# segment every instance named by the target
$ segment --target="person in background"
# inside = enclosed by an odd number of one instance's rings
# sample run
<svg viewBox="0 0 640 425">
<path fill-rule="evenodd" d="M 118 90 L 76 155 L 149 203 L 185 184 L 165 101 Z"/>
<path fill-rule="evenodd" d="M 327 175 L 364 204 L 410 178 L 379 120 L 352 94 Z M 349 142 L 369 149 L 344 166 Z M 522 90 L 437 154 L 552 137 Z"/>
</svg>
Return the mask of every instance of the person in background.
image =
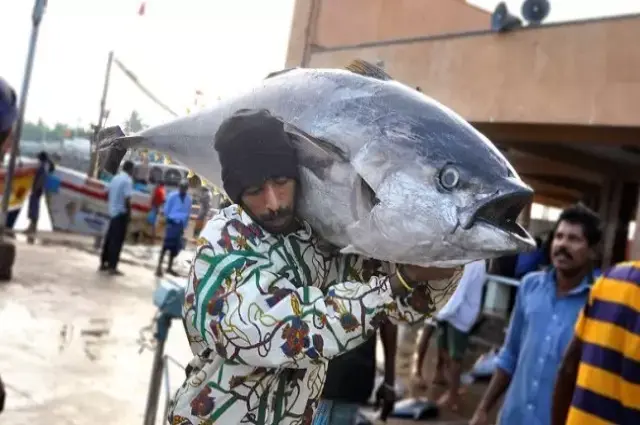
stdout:
<svg viewBox="0 0 640 425">
<path fill-rule="evenodd" d="M 162 268 L 165 253 L 169 251 L 169 260 L 166 272 L 177 277 L 177 274 L 173 268 L 173 263 L 175 258 L 179 253 L 183 247 L 183 239 L 184 231 L 189 221 L 192 205 L 192 199 L 188 192 L 189 184 L 186 179 L 179 182 L 179 190 L 170 193 L 166 200 L 164 208 L 164 214 L 166 223 L 165 236 L 156 271 L 156 276 L 160 277 L 163 275 Z"/>
<path fill-rule="evenodd" d="M 530 272 L 538 271 L 544 261 L 543 242 L 541 237 L 535 237 L 536 244 L 536 248 L 534 251 L 519 253 L 517 257 L 514 276 L 516 279 L 520 279 Z"/>
<path fill-rule="evenodd" d="M 423 375 L 424 371 L 423 365 L 432 333 L 437 330 L 437 344 L 438 348 L 437 363 L 431 387 L 431 398 L 435 397 L 434 391 L 436 387 L 444 384 L 448 386 L 446 391 L 438 401 L 437 405 L 446 406 L 456 412 L 459 408 L 459 391 L 462 360 L 468 345 L 469 333 L 480 314 L 482 295 L 487 276 L 486 260 L 478 260 L 464 266 L 463 270 L 454 276 L 459 282 L 452 296 L 444 307 L 437 314 L 435 324 L 428 320 L 425 324 L 419 344 L 414 371 L 414 375 L 418 377 L 418 383 L 421 388 L 426 387 L 426 379 Z"/>
<path fill-rule="evenodd" d="M 46 182 L 48 174 L 53 172 L 55 169 L 55 165 L 46 152 L 43 151 L 38 154 L 38 159 L 40 163 L 35 176 L 32 186 L 28 204 L 28 217 L 30 221 L 27 231 L 29 243 L 33 244 L 39 218 L 40 206 L 40 201 L 45 189 Z"/>
<path fill-rule="evenodd" d="M 155 184 L 152 194 L 151 205 L 151 209 L 147 218 L 147 221 L 151 228 L 151 236 L 153 242 L 156 238 L 156 228 L 158 217 L 160 213 L 161 209 L 165 202 L 166 198 L 166 193 L 164 184 L 161 180 L 156 182 L 152 176 L 150 179 L 151 184 Z"/>
<path fill-rule="evenodd" d="M 640 424 L 640 261 L 617 264 L 599 278 L 592 288 L 589 298 L 576 324 L 574 337 L 567 350 L 559 370 L 555 387 L 553 403 L 553 425 L 597 425 L 604 424 L 635 425 Z"/>
<path fill-rule="evenodd" d="M 0 168 L 4 167 L 4 153 L 7 152 L 11 144 L 10 139 L 13 127 L 18 115 L 17 98 L 15 92 L 9 84 L 0 76 Z M 0 378 L 0 413 L 3 411 L 6 398 L 4 384 Z M 17 213 L 14 217 L 7 217 L 5 221 L 7 228 L 12 228 L 17 217 Z M 3 263 L 2 267 L 7 267 Z M 10 264 L 7 268 L 11 268 Z M 13 258 L 11 262 L 13 265 Z"/>
<path fill-rule="evenodd" d="M 565 209 L 561 214 L 554 228 L 550 251 L 552 266 L 549 270 L 529 273 L 520 282 L 508 331 L 503 346 L 496 359 L 497 368 L 485 393 L 475 412 L 470 424 L 475 425 L 487 424 L 489 413 L 503 393 L 507 391 L 499 419 L 500 425 L 550 425 L 552 394 L 557 371 L 566 348 L 573 336 L 573 329 L 579 313 L 587 300 L 593 280 L 592 262 L 596 255 L 596 248 L 601 238 L 600 221 L 596 214 L 584 206 L 578 205 Z"/>
<path fill-rule="evenodd" d="M 313 425 L 351 425 L 355 423 L 360 406 L 367 404 L 375 385 L 376 369 L 376 334 L 365 342 L 351 351 L 329 361 L 328 369 L 323 393 L 314 417 Z M 380 418 L 384 421 L 392 410 L 396 399 L 395 388 L 395 370 L 397 343 L 397 326 L 386 319 L 379 329 L 379 333 L 384 351 L 384 379 L 376 391 L 376 404 L 381 405 L 382 410 Z M 363 279 L 367 280 L 381 268 L 380 262 L 375 260 L 366 260 L 363 264 Z"/>
<path fill-rule="evenodd" d="M 207 216 L 211 208 L 211 203 L 212 199 L 210 190 L 205 186 L 201 186 L 198 201 L 199 199 L 199 209 L 195 224 L 193 236 L 196 239 L 204 226 Z"/>
<path fill-rule="evenodd" d="M 116 175 L 110 182 L 108 188 L 108 198 L 110 219 L 104 241 L 103 245 L 99 270 L 108 272 L 113 275 L 122 275 L 122 273 L 117 267 L 122 249 L 126 236 L 131 214 L 131 199 L 133 191 L 133 181 L 132 176 L 134 168 L 133 162 L 129 161 L 125 161 L 121 172 Z"/>
<path fill-rule="evenodd" d="M 453 411 L 459 411 L 459 402 L 460 380 L 462 369 L 462 362 L 468 345 L 469 333 L 480 313 L 483 289 L 487 278 L 486 260 L 479 260 L 465 265 L 459 284 L 450 300 L 437 315 L 438 337 L 437 341 L 439 356 L 444 359 L 444 373 L 447 383 L 447 389 L 437 403 L 440 406 L 447 406 Z"/>
<path fill-rule="evenodd" d="M 0 76 L 0 168 L 4 167 L 5 155 L 11 151 L 12 139 L 11 137 L 14 125 L 18 117 L 18 112 L 17 97 L 15 92 L 11 86 Z M 17 209 L 8 213 L 5 219 L 6 228 L 12 229 L 21 209 Z"/>
</svg>

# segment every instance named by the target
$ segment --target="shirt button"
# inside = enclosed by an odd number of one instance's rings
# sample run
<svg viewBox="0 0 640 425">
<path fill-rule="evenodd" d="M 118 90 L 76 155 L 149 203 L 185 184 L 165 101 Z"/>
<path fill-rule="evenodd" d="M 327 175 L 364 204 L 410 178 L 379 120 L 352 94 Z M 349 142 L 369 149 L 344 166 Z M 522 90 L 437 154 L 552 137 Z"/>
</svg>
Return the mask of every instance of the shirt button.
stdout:
<svg viewBox="0 0 640 425">
<path fill-rule="evenodd" d="M 551 338 L 548 334 L 548 336 L 546 336 L 545 341 L 547 341 L 547 342 L 551 340 Z"/>
<path fill-rule="evenodd" d="M 552 318 L 554 321 L 557 320 L 557 314 L 554 314 L 552 317 Z"/>
<path fill-rule="evenodd" d="M 533 386 L 536 387 L 538 386 L 538 381 L 536 380 L 533 381 Z"/>
<path fill-rule="evenodd" d="M 542 363 L 540 364 L 544 363 L 544 359 L 542 357 L 540 358 L 539 359 L 539 363 Z"/>
<path fill-rule="evenodd" d="M 529 410 L 533 410 L 534 406 L 532 404 L 528 404 L 527 407 Z"/>
</svg>

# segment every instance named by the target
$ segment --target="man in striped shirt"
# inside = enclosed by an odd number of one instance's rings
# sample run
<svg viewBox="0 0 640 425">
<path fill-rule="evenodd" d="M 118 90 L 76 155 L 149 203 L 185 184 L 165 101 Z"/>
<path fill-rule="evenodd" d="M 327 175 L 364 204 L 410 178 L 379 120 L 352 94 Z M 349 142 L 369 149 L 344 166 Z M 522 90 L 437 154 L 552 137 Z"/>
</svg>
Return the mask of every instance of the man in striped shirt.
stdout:
<svg viewBox="0 0 640 425">
<path fill-rule="evenodd" d="M 575 335 L 567 350 L 558 374 L 554 393 L 553 410 L 553 425 L 603 425 L 607 424 L 628 425 L 640 425 L 640 261 L 618 264 L 602 276 L 592 288 L 589 299 L 576 324 Z"/>
</svg>

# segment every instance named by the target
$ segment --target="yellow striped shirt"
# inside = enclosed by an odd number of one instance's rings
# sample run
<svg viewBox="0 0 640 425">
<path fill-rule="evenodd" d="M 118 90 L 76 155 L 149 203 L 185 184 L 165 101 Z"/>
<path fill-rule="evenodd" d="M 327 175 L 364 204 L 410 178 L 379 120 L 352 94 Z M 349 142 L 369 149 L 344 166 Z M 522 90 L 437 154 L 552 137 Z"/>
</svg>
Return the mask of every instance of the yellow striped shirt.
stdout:
<svg viewBox="0 0 640 425">
<path fill-rule="evenodd" d="M 605 274 L 593 285 L 588 302 L 581 313 L 576 326 L 576 336 L 582 341 L 582 352 L 576 385 L 566 425 L 640 425 L 640 261 L 618 264 Z"/>
</svg>

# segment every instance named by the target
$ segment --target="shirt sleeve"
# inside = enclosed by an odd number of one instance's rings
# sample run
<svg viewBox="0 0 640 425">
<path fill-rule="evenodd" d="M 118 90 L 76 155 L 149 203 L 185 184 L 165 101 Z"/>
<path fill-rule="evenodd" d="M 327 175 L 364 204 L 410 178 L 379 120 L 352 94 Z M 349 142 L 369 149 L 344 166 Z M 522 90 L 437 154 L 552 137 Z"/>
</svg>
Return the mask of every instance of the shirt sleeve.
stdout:
<svg viewBox="0 0 640 425">
<path fill-rule="evenodd" d="M 509 375 L 513 375 L 520 352 L 524 324 L 525 320 L 524 313 L 526 286 L 527 278 L 522 280 L 517 292 L 516 300 L 509 326 L 503 346 L 497 356 L 496 360 L 496 364 Z"/>
<path fill-rule="evenodd" d="M 133 191 L 134 187 L 133 185 L 133 181 L 131 178 L 127 178 L 125 181 L 124 185 L 124 189 L 123 193 L 125 198 L 131 198 Z"/>
<path fill-rule="evenodd" d="M 170 194 L 166 199 L 166 201 L 164 205 L 163 212 L 166 218 L 170 218 L 171 216 L 171 212 L 173 208 L 173 203 L 172 198 L 173 198 Z"/>
</svg>

